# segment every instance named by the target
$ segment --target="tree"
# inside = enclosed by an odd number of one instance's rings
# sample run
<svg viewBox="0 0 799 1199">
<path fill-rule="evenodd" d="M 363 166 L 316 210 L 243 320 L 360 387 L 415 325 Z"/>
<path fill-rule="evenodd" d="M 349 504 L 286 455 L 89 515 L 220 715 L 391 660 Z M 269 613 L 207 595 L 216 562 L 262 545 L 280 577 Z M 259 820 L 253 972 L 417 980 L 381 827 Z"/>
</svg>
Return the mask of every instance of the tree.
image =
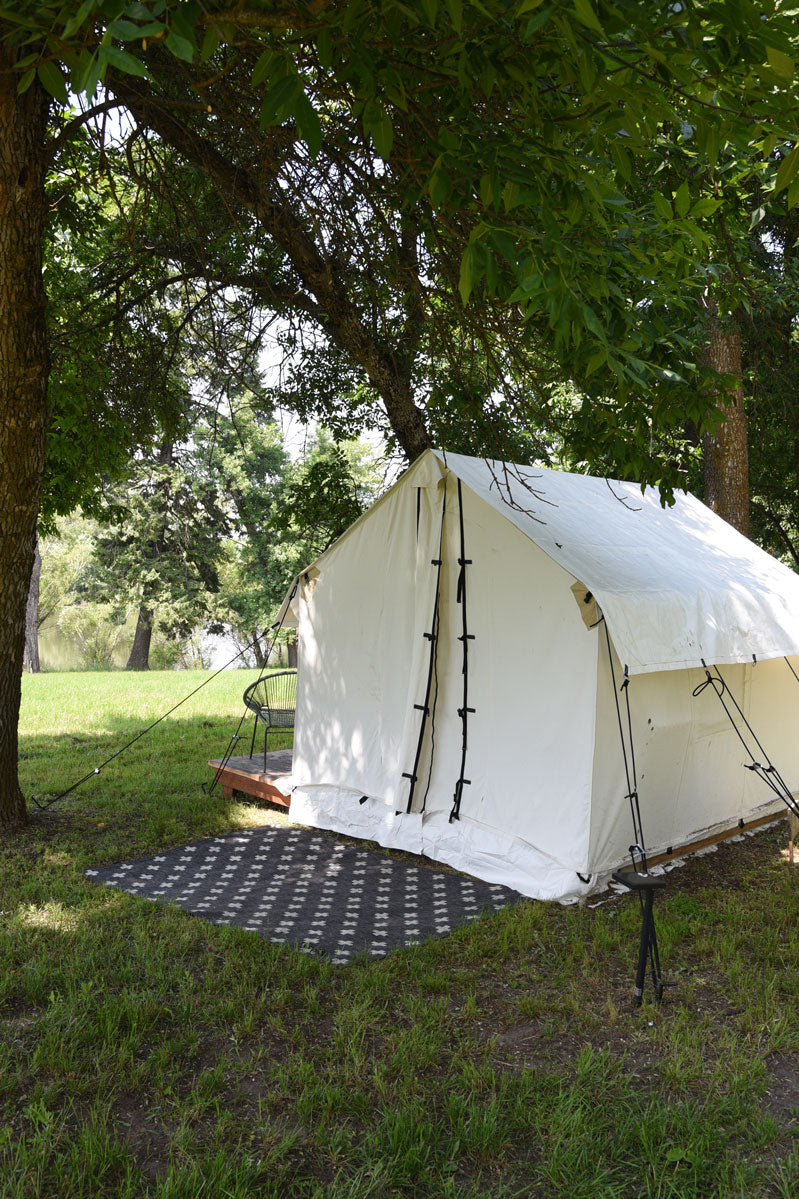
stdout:
<svg viewBox="0 0 799 1199">
<path fill-rule="evenodd" d="M 232 398 L 229 415 L 220 412 L 194 429 L 197 471 L 205 471 L 224 507 L 229 535 L 224 546 L 225 558 L 220 567 L 221 586 L 216 609 L 216 619 L 225 623 L 241 646 L 251 645 L 256 664 L 262 665 L 269 630 L 293 577 L 327 548 L 372 503 L 384 486 L 372 449 L 361 441 L 336 441 L 324 430 L 318 430 L 297 462 L 290 461 L 275 421 L 262 415 L 251 393 L 245 391 Z"/>
<path fill-rule="evenodd" d="M 213 598 L 219 590 L 218 563 L 227 520 L 208 475 L 196 471 L 192 449 L 164 441 L 153 458 L 140 458 L 132 466 L 123 495 L 113 499 L 111 525 L 97 539 L 88 591 L 91 597 L 121 612 L 133 607 L 139 612 L 127 670 L 149 670 L 150 647 L 156 623 L 167 637 L 185 637 L 213 611 Z"/>
<path fill-rule="evenodd" d="M 410 457 L 429 444 L 430 435 L 413 393 L 423 332 L 429 322 L 428 352 L 449 356 L 465 375 L 463 393 L 474 406 L 490 395 L 483 373 L 474 387 L 460 352 L 468 326 L 496 383 L 512 373 L 517 346 L 579 383 L 603 433 L 617 421 L 613 408 L 593 401 L 615 389 L 621 406 L 647 395 L 649 408 L 666 427 L 685 412 L 700 419 L 706 402 L 687 386 L 694 370 L 658 311 L 692 303 L 702 282 L 691 261 L 702 217 L 631 204 L 614 180 L 634 155 L 656 158 L 652 135 L 689 112 L 703 153 L 722 142 L 785 134 L 792 28 L 789 14 L 775 7 L 765 22 L 757 10 L 730 4 L 544 5 L 488 0 L 469 8 L 427 0 L 385 0 L 376 8 L 356 0 L 265 9 L 245 4 L 87 1 L 76 10 L 55 0 L 37 0 L 22 10 L 0 12 L 0 185 L 14 200 L 4 209 L 0 233 L 0 306 L 9 313 L 0 376 L 4 399 L 0 514 L 15 514 L 0 566 L 5 583 L 0 612 L 5 639 L 0 674 L 0 823 L 25 818 L 14 766 L 23 623 L 43 466 L 48 360 L 41 269 L 46 169 L 86 119 L 65 117 L 55 138 L 47 139 L 47 95 L 65 104 L 64 65 L 74 92 L 93 96 L 101 81 L 132 115 L 136 130 L 151 130 L 224 195 L 235 221 L 267 231 L 301 308 L 360 370 L 381 400 L 398 442 Z M 642 441 L 634 449 L 649 480 L 663 472 Z M 24 451 L 12 444 L 20 427 L 33 431 Z M 799 162 L 794 152 L 780 182 L 787 186 Z M 534 419 L 540 406 L 528 403 L 518 414 Z"/>
<path fill-rule="evenodd" d="M 0 517 L 4 535 L 0 540 L 0 664 L 0 823 L 13 823 L 25 819 L 25 807 L 17 776 L 17 724 L 20 700 L 26 607 L 34 556 L 46 432 L 48 353 L 45 320 L 46 299 L 42 279 L 42 246 L 46 215 L 45 196 L 47 97 L 42 88 L 32 88 L 19 97 L 15 67 L 19 52 L 0 42 L 0 193 L 3 197 L 0 242 L 0 416 Z"/>
</svg>

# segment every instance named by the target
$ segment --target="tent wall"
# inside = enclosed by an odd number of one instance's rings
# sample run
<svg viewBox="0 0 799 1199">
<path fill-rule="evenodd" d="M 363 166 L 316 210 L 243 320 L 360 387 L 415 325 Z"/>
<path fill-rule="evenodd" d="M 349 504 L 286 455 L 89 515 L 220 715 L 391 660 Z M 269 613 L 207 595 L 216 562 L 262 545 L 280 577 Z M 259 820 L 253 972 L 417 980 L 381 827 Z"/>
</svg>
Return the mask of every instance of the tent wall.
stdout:
<svg viewBox="0 0 799 1199">
<path fill-rule="evenodd" d="M 460 521 L 456 478 L 449 476 L 443 544 L 439 634 L 430 717 L 427 721 L 411 815 L 405 814 L 410 784 L 401 775 L 411 770 L 420 718 L 413 704 L 423 702 L 435 578 L 429 559 L 437 557 L 441 496 L 430 489 L 423 500 L 421 522 L 428 534 L 415 541 L 416 493 L 412 479 L 394 489 L 393 501 L 325 559 L 313 592 L 301 606 L 302 645 L 292 818 L 420 853 L 543 899 L 584 892 L 577 875 L 587 864 L 596 690 L 595 636 L 587 631 L 570 589 L 576 580 L 466 487 L 462 488 L 467 609 L 469 702 L 468 741 L 460 819 L 449 821 L 461 764 L 463 687 L 462 608 L 458 600 Z"/>
<path fill-rule="evenodd" d="M 469 704 L 476 709 L 469 717 L 465 776 L 471 782 L 464 787 L 460 809 L 460 826 L 489 830 L 527 846 L 571 872 L 584 869 L 587 860 L 596 686 L 596 654 L 571 592 L 573 578 L 465 485 L 462 489 L 465 536 L 467 629 L 474 638 L 468 645 Z M 438 669 L 440 689 L 436 711 L 435 752 L 426 813 L 450 813 L 460 768 L 463 727 L 458 713 L 463 703 L 462 610 L 457 598 L 460 544 L 457 484 L 452 478 L 448 503 L 445 586 L 442 590 L 442 620 Z"/>
<path fill-rule="evenodd" d="M 779 815 L 787 809 L 745 764 L 752 763 L 711 687 L 694 696 L 692 692 L 706 680 L 705 671 L 693 669 L 637 675 L 629 683 L 633 736 L 643 830 L 650 855 L 675 848 L 773 809 Z M 591 871 L 600 875 L 625 861 L 632 838 L 632 823 L 606 645 L 602 637 L 598 640 L 597 715 L 591 826 Z M 721 667 L 723 678 L 767 752 L 792 790 L 799 787 L 799 739 L 796 735 L 799 687 L 782 658 L 752 664 Z M 621 682 L 623 668 L 614 653 L 617 687 Z M 623 721 L 627 715 L 621 695 Z"/>
<path fill-rule="evenodd" d="M 411 768 L 420 718 L 413 705 L 423 691 L 429 653 L 423 634 L 429 627 L 435 587 L 435 571 L 430 562 L 438 550 L 438 480 L 421 478 L 419 489 L 408 475 L 409 485 L 394 490 L 328 552 L 317 578 L 301 589 L 299 609 L 300 662 L 293 770 L 294 785 L 343 785 L 355 792 L 381 797 L 388 806 L 404 805 L 408 785 L 401 775 Z"/>
</svg>

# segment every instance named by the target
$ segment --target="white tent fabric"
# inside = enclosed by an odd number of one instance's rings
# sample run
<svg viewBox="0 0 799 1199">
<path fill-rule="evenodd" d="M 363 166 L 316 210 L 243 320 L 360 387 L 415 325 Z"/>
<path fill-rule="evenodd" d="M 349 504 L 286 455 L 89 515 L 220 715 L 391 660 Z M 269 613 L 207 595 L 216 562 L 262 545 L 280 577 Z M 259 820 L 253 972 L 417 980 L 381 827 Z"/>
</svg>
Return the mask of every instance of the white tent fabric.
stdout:
<svg viewBox="0 0 799 1199">
<path fill-rule="evenodd" d="M 746 756 L 712 689 L 692 695 L 705 676 L 699 661 L 725 665 L 725 680 L 791 787 L 799 783 L 799 738 L 794 737 L 792 713 L 799 710 L 799 686 L 777 656 L 799 654 L 799 579 L 687 495 L 664 511 L 652 491 L 583 476 L 515 467 L 429 451 L 299 579 L 284 614 L 299 627 L 300 659 L 291 806 L 292 819 L 419 853 L 539 898 L 573 899 L 589 891 L 626 859 L 631 838 L 630 809 L 607 651 L 619 676 L 628 666 L 642 818 L 651 854 L 780 806 L 762 782 L 744 768 Z M 461 807 L 455 803 L 464 755 L 464 679 L 469 688 Z M 583 603 L 589 591 L 600 608 Z"/>
<path fill-rule="evenodd" d="M 453 472 L 590 590 L 601 605 L 619 655 L 631 674 L 701 666 L 701 661 L 722 664 L 799 654 L 799 576 L 756 546 L 687 492 L 677 493 L 674 506 L 663 508 L 657 487 L 642 493 L 639 485 L 544 469 L 514 466 L 451 454 L 446 457 Z"/>
</svg>

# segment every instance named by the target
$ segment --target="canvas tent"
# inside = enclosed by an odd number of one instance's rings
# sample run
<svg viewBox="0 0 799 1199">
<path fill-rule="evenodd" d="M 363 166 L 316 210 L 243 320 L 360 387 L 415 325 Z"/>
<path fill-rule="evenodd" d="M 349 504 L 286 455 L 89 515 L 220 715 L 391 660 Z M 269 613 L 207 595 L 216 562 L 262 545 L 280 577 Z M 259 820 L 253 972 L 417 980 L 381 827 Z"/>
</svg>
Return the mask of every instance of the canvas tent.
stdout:
<svg viewBox="0 0 799 1199">
<path fill-rule="evenodd" d="M 633 832 L 627 781 L 616 702 L 626 669 L 632 733 L 641 817 L 650 856 L 767 812 L 784 810 L 750 762 L 713 688 L 693 693 L 707 678 L 702 662 L 719 665 L 729 691 L 791 789 L 799 785 L 799 687 L 784 657 L 799 671 L 799 577 L 744 538 L 688 493 L 663 509 L 656 490 L 590 477 L 427 451 L 397 483 L 298 579 L 281 615 L 296 626 L 301 649 L 290 814 L 295 820 L 421 854 L 537 898 L 573 899 L 587 893 L 627 860 Z"/>
</svg>

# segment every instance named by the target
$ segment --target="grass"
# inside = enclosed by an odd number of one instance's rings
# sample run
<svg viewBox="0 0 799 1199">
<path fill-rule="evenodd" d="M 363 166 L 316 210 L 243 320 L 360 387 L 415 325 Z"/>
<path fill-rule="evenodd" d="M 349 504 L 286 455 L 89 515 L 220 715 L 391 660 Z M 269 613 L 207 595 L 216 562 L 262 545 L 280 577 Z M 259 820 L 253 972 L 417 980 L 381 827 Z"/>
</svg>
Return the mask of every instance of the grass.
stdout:
<svg viewBox="0 0 799 1199">
<path fill-rule="evenodd" d="M 222 676 L 76 792 L 0 843 L 0 1197 L 63 1196 L 253 1197 L 525 1196 L 795 1196 L 799 1191 L 799 1030 L 797 1026 L 799 875 L 784 864 L 784 826 L 728 846 L 673 873 L 657 916 L 664 964 L 678 983 L 661 1008 L 629 1006 L 639 918 L 629 895 L 592 908 L 525 903 L 417 948 L 345 968 L 89 883 L 83 869 L 255 823 L 286 821 L 282 813 L 204 794 L 208 758 L 220 755 L 241 714 L 241 693 L 252 675 L 243 671 Z M 201 674 L 80 674 L 25 677 L 21 746 L 23 785 L 45 801 L 96 765 L 201 680 Z"/>
</svg>

